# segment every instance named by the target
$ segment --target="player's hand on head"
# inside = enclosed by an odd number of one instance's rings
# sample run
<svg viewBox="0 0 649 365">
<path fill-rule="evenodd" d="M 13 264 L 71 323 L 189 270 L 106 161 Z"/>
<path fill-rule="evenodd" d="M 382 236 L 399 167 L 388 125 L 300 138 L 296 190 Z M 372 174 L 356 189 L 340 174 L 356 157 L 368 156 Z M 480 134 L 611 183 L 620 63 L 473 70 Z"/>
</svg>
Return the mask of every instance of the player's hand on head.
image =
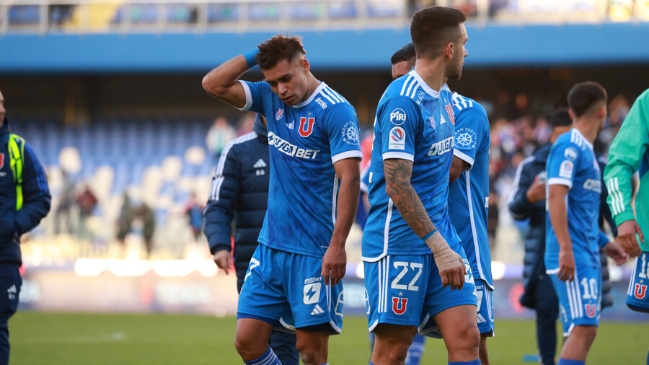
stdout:
<svg viewBox="0 0 649 365">
<path fill-rule="evenodd" d="M 559 271 L 557 275 L 558 279 L 562 281 L 570 281 L 574 280 L 575 274 L 575 264 L 574 257 L 573 253 L 568 251 L 560 250 L 559 257 Z"/>
<path fill-rule="evenodd" d="M 226 275 L 228 275 L 231 264 L 231 255 L 229 251 L 225 250 L 221 250 L 216 252 L 213 257 L 214 261 L 219 268 L 225 271 Z"/>
<path fill-rule="evenodd" d="M 347 262 L 346 251 L 343 244 L 341 245 L 337 245 L 331 244 L 322 259 L 322 275 L 326 285 L 336 285 L 341 282 L 345 275 Z"/>
<path fill-rule="evenodd" d="M 615 263 L 619 266 L 625 263 L 629 260 L 629 256 L 624 250 L 621 245 L 615 242 L 609 242 L 602 248 L 605 254 L 613 259 Z"/>
<path fill-rule="evenodd" d="M 644 241 L 644 236 L 642 231 L 639 226 L 635 220 L 628 220 L 619 225 L 618 230 L 618 241 L 620 245 L 624 250 L 630 257 L 638 257 L 641 253 L 638 241 L 636 236 L 637 235 L 643 243 Z"/>
</svg>

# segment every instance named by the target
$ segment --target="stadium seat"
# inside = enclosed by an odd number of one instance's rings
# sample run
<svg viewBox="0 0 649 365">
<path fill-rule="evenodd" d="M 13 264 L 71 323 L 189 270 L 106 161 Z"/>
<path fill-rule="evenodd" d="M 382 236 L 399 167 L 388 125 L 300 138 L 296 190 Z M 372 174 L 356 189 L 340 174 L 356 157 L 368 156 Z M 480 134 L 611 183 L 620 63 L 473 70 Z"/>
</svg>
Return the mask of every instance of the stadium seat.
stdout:
<svg viewBox="0 0 649 365">
<path fill-rule="evenodd" d="M 40 10 L 38 5 L 14 5 L 9 8 L 8 16 L 10 25 L 19 25 L 38 24 L 40 21 Z"/>
</svg>

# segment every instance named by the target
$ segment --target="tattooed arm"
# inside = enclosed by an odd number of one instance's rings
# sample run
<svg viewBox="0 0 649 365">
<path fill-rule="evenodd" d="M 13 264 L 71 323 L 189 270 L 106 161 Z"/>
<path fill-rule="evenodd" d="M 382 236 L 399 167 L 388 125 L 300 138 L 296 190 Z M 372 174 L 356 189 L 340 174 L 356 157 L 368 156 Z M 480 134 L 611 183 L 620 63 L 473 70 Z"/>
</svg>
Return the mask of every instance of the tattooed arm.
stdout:
<svg viewBox="0 0 649 365">
<path fill-rule="evenodd" d="M 403 218 L 413 231 L 420 237 L 425 238 L 425 242 L 432 250 L 444 286 L 451 285 L 451 289 L 462 289 L 466 273 L 465 266 L 460 256 L 452 250 L 431 221 L 418 195 L 410 183 L 413 163 L 412 161 L 401 159 L 385 159 L 384 168 L 386 184 L 386 192 L 392 200 Z M 430 235 L 431 231 L 435 233 Z"/>
</svg>

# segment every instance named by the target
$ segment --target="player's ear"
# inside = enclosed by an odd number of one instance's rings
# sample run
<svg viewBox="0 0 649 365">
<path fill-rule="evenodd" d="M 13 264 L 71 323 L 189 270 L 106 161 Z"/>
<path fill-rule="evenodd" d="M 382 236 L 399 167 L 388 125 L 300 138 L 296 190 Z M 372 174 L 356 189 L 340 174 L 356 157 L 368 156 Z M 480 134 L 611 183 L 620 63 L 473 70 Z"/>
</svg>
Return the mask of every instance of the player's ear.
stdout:
<svg viewBox="0 0 649 365">
<path fill-rule="evenodd" d="M 571 109 L 569 109 L 568 112 L 571 119 L 574 120 L 575 118 L 575 114 L 573 110 Z"/>
<path fill-rule="evenodd" d="M 301 65 L 305 72 L 309 72 L 310 70 L 310 64 L 306 58 L 302 58 L 301 61 Z"/>
<path fill-rule="evenodd" d="M 454 50 L 454 44 L 451 42 L 447 44 L 444 50 L 445 55 L 448 59 L 452 59 Z"/>
</svg>

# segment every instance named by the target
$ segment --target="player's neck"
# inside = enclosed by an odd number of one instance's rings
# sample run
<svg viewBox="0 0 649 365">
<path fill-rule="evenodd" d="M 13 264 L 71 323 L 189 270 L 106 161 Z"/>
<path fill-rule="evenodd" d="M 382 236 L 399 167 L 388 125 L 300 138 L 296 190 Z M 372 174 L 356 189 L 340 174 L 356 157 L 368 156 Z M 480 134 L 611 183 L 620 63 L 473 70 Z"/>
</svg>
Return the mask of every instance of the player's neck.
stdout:
<svg viewBox="0 0 649 365">
<path fill-rule="evenodd" d="M 303 100 L 300 101 L 302 102 L 306 100 L 313 94 L 320 84 L 321 82 L 317 79 L 316 79 L 314 75 L 309 72 L 308 76 L 308 85 L 307 90 L 304 96 Z"/>
<path fill-rule="evenodd" d="M 432 60 L 424 59 L 417 59 L 415 66 L 415 70 L 430 88 L 436 91 L 440 91 L 447 78 L 445 74 L 445 65 L 442 58 L 438 56 L 438 58 Z"/>
<path fill-rule="evenodd" d="M 586 140 L 593 144 L 598 134 L 597 121 L 593 120 L 585 119 L 579 119 L 573 122 L 573 128 L 577 129 L 583 136 Z"/>
</svg>

